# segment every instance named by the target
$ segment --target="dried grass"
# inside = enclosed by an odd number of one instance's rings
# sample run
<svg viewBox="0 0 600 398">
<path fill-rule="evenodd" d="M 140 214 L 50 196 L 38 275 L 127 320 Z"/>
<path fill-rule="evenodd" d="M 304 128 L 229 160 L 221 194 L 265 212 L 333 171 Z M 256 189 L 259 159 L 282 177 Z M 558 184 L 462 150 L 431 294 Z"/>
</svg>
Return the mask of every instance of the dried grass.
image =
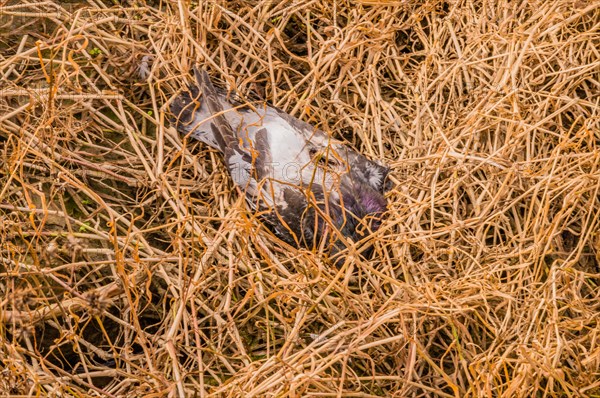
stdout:
<svg viewBox="0 0 600 398">
<path fill-rule="evenodd" d="M 592 1 L 445 1 L 439 0 L 235 1 L 178 2 L 130 1 L 118 6 L 107 0 L 63 1 L 0 1 L 0 167 L 1 260 L 0 267 L 0 392 L 5 395 L 78 396 L 149 396 L 491 397 L 600 396 L 600 4 Z M 241 94 L 257 93 L 293 114 L 348 140 L 357 149 L 392 166 L 390 206 L 384 225 L 374 238 L 377 255 L 370 262 L 352 258 L 341 270 L 328 264 L 317 254 L 283 245 L 249 213 L 239 192 L 234 189 L 218 154 L 195 142 L 184 142 L 167 122 L 166 105 L 187 78 L 186 73 L 197 61 Z"/>
</svg>

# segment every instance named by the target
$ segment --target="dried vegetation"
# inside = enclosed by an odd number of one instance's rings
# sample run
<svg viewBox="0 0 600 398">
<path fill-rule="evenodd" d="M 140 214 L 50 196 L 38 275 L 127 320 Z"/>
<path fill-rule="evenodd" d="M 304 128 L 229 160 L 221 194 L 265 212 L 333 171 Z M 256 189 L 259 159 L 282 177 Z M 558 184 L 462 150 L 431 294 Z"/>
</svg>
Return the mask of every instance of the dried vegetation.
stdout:
<svg viewBox="0 0 600 398">
<path fill-rule="evenodd" d="M 593 1 L 426 0 L 196 1 L 69 1 L 0 1 L 0 395 L 79 396 L 231 396 L 559 397 L 600 396 L 600 4 Z M 283 245 L 247 211 L 241 194 L 233 187 L 218 154 L 197 143 L 181 139 L 169 124 L 165 108 L 197 62 L 241 95 L 257 95 L 347 141 L 371 157 L 384 160 L 392 169 L 387 219 L 373 239 L 377 254 L 370 260 L 351 257 L 341 269 L 329 265 L 321 255 Z"/>
</svg>

